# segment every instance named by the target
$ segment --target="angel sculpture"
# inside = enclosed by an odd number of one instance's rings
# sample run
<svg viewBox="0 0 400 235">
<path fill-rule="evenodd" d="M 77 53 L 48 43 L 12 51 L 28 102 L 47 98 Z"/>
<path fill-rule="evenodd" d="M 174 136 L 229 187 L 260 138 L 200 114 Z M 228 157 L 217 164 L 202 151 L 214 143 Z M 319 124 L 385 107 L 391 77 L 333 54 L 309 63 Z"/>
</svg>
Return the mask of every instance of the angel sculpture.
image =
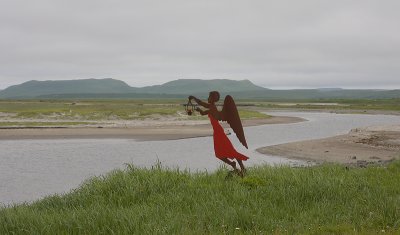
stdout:
<svg viewBox="0 0 400 235">
<path fill-rule="evenodd" d="M 197 98 L 193 96 L 189 96 L 189 100 L 194 100 L 198 104 L 208 109 L 203 111 L 199 108 L 195 109 L 202 115 L 208 115 L 209 118 L 214 131 L 213 136 L 214 144 L 215 156 L 224 162 L 233 167 L 235 172 L 236 172 L 243 177 L 245 172 L 245 168 L 242 161 L 246 161 L 248 157 L 236 151 L 232 144 L 226 135 L 223 128 L 218 121 L 226 121 L 230 126 L 233 130 L 241 143 L 248 149 L 242 125 L 237 109 L 236 105 L 232 97 L 228 94 L 225 98 L 223 107 L 222 111 L 218 111 L 215 103 L 219 101 L 220 97 L 219 92 L 215 91 L 210 91 L 208 99 L 208 103 L 204 102 Z M 236 159 L 239 165 L 241 170 L 239 171 L 236 166 L 236 162 L 231 160 Z"/>
</svg>

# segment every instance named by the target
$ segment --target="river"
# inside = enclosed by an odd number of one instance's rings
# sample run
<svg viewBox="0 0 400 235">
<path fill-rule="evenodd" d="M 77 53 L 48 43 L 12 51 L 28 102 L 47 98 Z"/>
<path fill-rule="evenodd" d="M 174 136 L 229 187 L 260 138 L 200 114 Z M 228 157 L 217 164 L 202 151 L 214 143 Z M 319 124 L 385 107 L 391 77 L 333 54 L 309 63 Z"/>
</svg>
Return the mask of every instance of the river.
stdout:
<svg viewBox="0 0 400 235">
<path fill-rule="evenodd" d="M 124 169 L 124 163 L 130 163 L 140 167 L 150 167 L 160 161 L 163 166 L 175 168 L 187 169 L 193 172 L 198 171 L 215 171 L 222 163 L 214 157 L 212 136 L 180 140 L 138 142 L 134 140 L 120 139 L 87 139 L 31 140 L 12 140 L 0 141 L 0 204 L 6 204 L 37 200 L 47 195 L 66 192 L 77 187 L 87 178 L 104 174 L 116 168 Z M 309 120 L 301 123 L 267 125 L 244 128 L 249 149 L 245 149 L 237 140 L 234 134 L 229 137 L 238 151 L 251 158 L 244 164 L 248 166 L 262 164 L 281 164 L 300 165 L 308 163 L 289 159 L 259 154 L 255 150 L 260 147 L 297 141 L 322 138 L 347 133 L 354 128 L 374 125 L 391 124 L 400 124 L 400 116 L 380 115 L 346 114 L 295 112 L 275 112 L 271 115 L 282 116 L 296 116 Z"/>
</svg>

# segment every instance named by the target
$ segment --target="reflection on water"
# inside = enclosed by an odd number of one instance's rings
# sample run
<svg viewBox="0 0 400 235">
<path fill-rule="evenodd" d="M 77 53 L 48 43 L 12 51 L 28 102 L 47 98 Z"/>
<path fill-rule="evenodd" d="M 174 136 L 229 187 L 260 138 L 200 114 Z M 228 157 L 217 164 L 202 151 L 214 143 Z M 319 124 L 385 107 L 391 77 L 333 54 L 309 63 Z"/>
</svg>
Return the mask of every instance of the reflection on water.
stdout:
<svg viewBox="0 0 400 235">
<path fill-rule="evenodd" d="M 34 200 L 49 194 L 66 192 L 78 186 L 83 180 L 93 176 L 103 174 L 117 168 L 123 168 L 125 163 L 130 163 L 142 167 L 149 167 L 160 161 L 164 166 L 188 169 L 192 171 L 203 170 L 213 171 L 219 167 L 220 163 L 213 155 L 212 137 L 203 137 L 182 140 L 164 141 L 134 142 L 134 140 L 108 139 L 90 140 L 86 139 L 48 140 L 40 140 L 0 141 L 0 203 L 7 203 Z M 282 158 L 262 155 L 254 150 L 260 147 L 308 139 L 314 139 L 347 133 L 350 129 L 363 126 L 400 123 L 400 116 L 368 115 L 363 115 L 319 113 L 278 112 L 273 115 L 302 117 L 310 121 L 301 123 L 268 125 L 245 128 L 246 137 L 249 144 L 249 150 L 245 149 L 238 141 L 234 134 L 229 136 L 237 150 L 250 157 L 246 164 L 248 166 L 258 164 L 301 164 L 301 162 Z"/>
</svg>

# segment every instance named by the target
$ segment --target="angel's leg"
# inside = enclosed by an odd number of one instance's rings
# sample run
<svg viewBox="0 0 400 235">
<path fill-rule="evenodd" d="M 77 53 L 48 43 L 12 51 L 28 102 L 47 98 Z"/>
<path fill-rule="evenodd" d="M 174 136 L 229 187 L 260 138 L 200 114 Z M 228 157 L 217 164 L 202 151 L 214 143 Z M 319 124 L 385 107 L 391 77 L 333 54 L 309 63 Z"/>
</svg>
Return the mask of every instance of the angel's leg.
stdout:
<svg viewBox="0 0 400 235">
<path fill-rule="evenodd" d="M 236 163 L 237 162 L 232 161 L 228 160 L 230 159 L 225 158 L 221 159 L 221 160 L 234 168 L 234 170 L 237 170 Z"/>
<path fill-rule="evenodd" d="M 236 159 L 239 164 L 239 165 L 241 169 L 241 174 L 244 175 L 246 171 L 246 169 L 245 168 L 242 160 Z"/>
</svg>

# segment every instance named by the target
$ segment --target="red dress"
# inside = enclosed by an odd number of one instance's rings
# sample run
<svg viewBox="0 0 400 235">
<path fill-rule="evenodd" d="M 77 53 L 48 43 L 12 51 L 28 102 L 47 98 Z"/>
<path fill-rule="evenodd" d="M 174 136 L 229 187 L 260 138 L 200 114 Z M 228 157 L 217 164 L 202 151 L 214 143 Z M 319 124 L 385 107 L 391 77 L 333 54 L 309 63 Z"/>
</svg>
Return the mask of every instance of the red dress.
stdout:
<svg viewBox="0 0 400 235">
<path fill-rule="evenodd" d="M 213 136 L 214 144 L 215 156 L 220 159 L 228 158 L 233 159 L 244 160 L 244 161 L 248 159 L 248 157 L 236 151 L 228 138 L 225 133 L 224 130 L 218 121 L 211 114 L 207 114 L 211 122 L 214 132 Z"/>
</svg>

